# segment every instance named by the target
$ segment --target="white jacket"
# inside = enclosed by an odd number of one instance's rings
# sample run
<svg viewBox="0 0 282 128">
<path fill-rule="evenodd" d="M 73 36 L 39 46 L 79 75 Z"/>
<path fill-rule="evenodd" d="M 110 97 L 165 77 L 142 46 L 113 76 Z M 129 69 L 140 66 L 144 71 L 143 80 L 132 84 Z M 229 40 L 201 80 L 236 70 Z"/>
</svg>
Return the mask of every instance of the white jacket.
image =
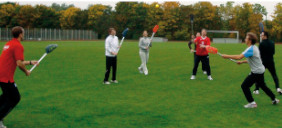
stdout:
<svg viewBox="0 0 282 128">
<path fill-rule="evenodd" d="M 119 44 L 118 39 L 118 37 L 116 36 L 110 35 L 106 38 L 105 43 L 105 55 L 110 57 L 114 57 L 116 56 L 110 53 L 113 52 L 117 53 Z"/>
</svg>

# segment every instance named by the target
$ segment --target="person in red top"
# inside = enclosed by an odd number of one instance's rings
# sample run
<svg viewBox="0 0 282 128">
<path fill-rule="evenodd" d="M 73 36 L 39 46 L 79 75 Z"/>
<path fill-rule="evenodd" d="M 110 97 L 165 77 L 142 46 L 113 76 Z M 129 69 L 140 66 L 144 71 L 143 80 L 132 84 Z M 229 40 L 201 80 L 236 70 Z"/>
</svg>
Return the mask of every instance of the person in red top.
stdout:
<svg viewBox="0 0 282 128">
<path fill-rule="evenodd" d="M 194 64 L 193 73 L 190 79 L 192 80 L 196 79 L 196 75 L 198 66 L 200 61 L 201 61 L 203 66 L 204 66 L 204 68 L 207 72 L 208 78 L 209 80 L 213 80 L 211 76 L 211 72 L 210 68 L 209 59 L 208 51 L 205 48 L 205 47 L 210 46 L 210 39 L 206 36 L 207 34 L 206 29 L 202 29 L 201 34 L 201 36 L 196 38 L 194 41 L 194 42 L 196 45 L 196 55 L 194 60 Z"/>
<path fill-rule="evenodd" d="M 25 65 L 33 65 L 37 64 L 37 61 L 24 61 L 24 49 L 20 41 L 22 41 L 24 36 L 24 29 L 21 27 L 17 26 L 13 28 L 12 29 L 12 34 L 14 38 L 5 44 L 2 53 L 0 57 L 0 85 L 2 90 L 2 94 L 0 97 L 0 128 L 4 128 L 7 126 L 4 126 L 3 122 L 3 118 L 8 115 L 9 112 L 17 105 L 20 100 L 20 95 L 14 80 L 14 74 L 17 66 L 18 67 L 27 75 L 25 76 L 29 76 L 31 72 L 30 71 L 26 69 Z"/>
</svg>

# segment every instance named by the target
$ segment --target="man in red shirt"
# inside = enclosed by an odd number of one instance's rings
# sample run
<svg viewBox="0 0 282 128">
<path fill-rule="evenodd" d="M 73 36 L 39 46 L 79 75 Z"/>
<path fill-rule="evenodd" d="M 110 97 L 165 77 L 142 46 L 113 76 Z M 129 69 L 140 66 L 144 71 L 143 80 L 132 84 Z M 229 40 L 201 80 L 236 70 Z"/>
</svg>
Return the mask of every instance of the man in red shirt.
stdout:
<svg viewBox="0 0 282 128">
<path fill-rule="evenodd" d="M 194 64 L 193 73 L 190 79 L 192 80 L 196 79 L 196 75 L 198 66 L 200 61 L 201 61 L 203 66 L 204 66 L 204 68 L 207 72 L 208 78 L 209 80 L 213 80 L 211 76 L 211 72 L 210 68 L 209 59 L 208 51 L 205 48 L 205 47 L 210 46 L 210 40 L 207 36 L 206 37 L 207 33 L 205 29 L 202 29 L 201 34 L 202 34 L 201 36 L 196 38 L 194 41 L 196 45 L 196 53 L 194 61 Z"/>
<path fill-rule="evenodd" d="M 5 45 L 3 49 L 2 53 L 0 57 L 0 85 L 2 90 L 2 94 L 0 97 L 0 128 L 6 128 L 3 123 L 3 118 L 8 115 L 9 112 L 17 105 L 20 100 L 20 95 L 16 85 L 14 81 L 14 74 L 17 66 L 27 75 L 25 76 L 29 76 L 31 72 L 30 71 L 26 69 L 25 65 L 33 65 L 37 64 L 37 61 L 24 61 L 24 49 L 20 41 L 22 41 L 24 36 L 24 29 L 21 27 L 17 26 L 13 28 L 12 29 L 12 35 L 14 38 L 7 43 Z"/>
</svg>

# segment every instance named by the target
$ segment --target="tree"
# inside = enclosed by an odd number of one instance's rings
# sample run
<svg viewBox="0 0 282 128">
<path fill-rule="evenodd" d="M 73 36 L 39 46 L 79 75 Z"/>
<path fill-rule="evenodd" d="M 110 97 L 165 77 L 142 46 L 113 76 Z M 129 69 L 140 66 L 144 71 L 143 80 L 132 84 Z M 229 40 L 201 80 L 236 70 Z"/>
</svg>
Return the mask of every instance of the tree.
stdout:
<svg viewBox="0 0 282 128">
<path fill-rule="evenodd" d="M 36 5 L 35 8 L 35 12 L 32 13 L 36 13 L 39 17 L 37 17 L 33 23 L 33 26 L 37 28 L 60 28 L 59 13 L 55 11 L 55 10 L 44 5 Z"/>
<path fill-rule="evenodd" d="M 272 36 L 278 41 L 282 41 L 282 3 L 278 3 L 275 7 L 274 15 L 272 16 L 273 18 L 273 23 L 272 34 L 277 36 Z"/>
<path fill-rule="evenodd" d="M 60 24 L 61 28 L 70 29 L 76 28 L 75 27 L 75 26 L 77 23 L 76 24 L 75 20 L 78 15 L 78 12 L 81 11 L 79 8 L 73 7 L 71 7 L 66 10 L 61 11 L 60 22 Z"/>
<path fill-rule="evenodd" d="M 21 6 L 19 10 L 16 14 L 15 18 L 17 19 L 17 23 L 21 26 L 23 27 L 32 28 L 33 26 L 33 24 L 38 17 L 39 19 L 40 15 L 36 13 L 33 12 L 36 12 L 35 8 L 30 5 L 24 5 L 22 6 Z"/>
<path fill-rule="evenodd" d="M 61 11 L 66 10 L 71 7 L 75 7 L 74 6 L 73 4 L 68 5 L 64 3 L 60 5 L 61 4 L 53 3 L 51 6 L 51 8 L 57 11 Z"/>
<path fill-rule="evenodd" d="M 1 4 L 0 9 L 0 27 L 11 27 L 12 25 L 12 20 L 15 16 L 16 14 L 16 10 L 19 6 L 18 4 L 14 4 L 8 3 L 6 4 Z"/>
</svg>

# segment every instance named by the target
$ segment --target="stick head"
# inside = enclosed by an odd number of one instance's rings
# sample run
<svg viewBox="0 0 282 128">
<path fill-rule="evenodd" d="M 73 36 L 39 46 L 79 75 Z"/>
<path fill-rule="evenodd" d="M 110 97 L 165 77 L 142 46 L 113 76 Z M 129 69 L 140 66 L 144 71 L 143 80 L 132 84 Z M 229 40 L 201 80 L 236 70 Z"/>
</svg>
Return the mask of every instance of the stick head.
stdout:
<svg viewBox="0 0 282 128">
<path fill-rule="evenodd" d="M 122 33 L 122 35 L 124 38 L 129 30 L 127 27 Z"/>
<path fill-rule="evenodd" d="M 52 51 L 58 47 L 58 45 L 56 44 L 52 44 L 48 45 L 45 49 L 47 54 L 51 53 Z"/>
<path fill-rule="evenodd" d="M 208 53 L 217 54 L 218 53 L 218 49 L 214 47 L 208 46 L 207 48 L 206 46 L 206 51 L 207 49 Z"/>
<path fill-rule="evenodd" d="M 264 32 L 264 26 L 262 22 L 259 23 L 260 33 Z"/>
<path fill-rule="evenodd" d="M 156 25 L 155 26 L 153 29 L 153 33 L 156 33 L 158 31 L 159 27 L 160 26 Z"/>
</svg>

